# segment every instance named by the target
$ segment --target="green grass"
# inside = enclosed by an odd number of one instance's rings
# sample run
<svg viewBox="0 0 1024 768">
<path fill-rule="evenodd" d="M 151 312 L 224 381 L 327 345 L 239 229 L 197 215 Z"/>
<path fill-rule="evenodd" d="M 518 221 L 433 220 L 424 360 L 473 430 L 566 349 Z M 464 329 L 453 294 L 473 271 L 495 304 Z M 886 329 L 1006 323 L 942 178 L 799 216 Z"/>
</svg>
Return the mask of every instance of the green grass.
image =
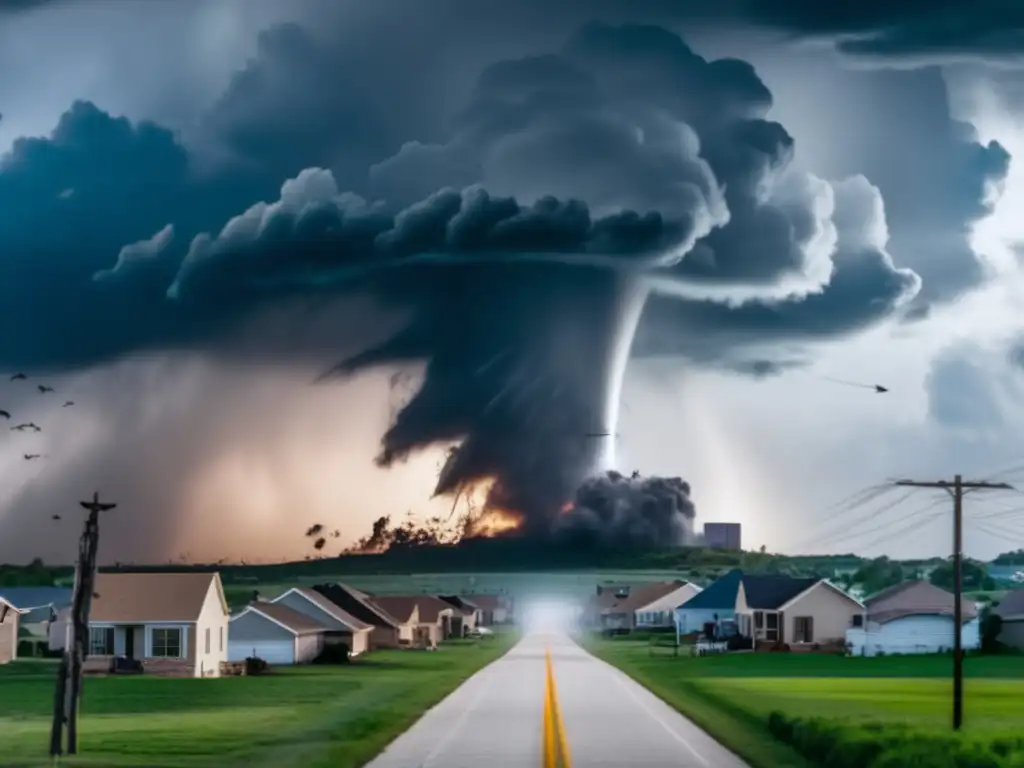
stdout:
<svg viewBox="0 0 1024 768">
<path fill-rule="evenodd" d="M 81 713 L 80 757 L 64 759 L 63 765 L 134 766 L 153 768 L 218 767 L 275 768 L 294 765 L 342 768 L 363 765 L 471 674 L 504 653 L 515 641 L 509 632 L 483 642 L 444 645 L 436 654 L 411 651 L 377 651 L 346 666 L 277 668 L 272 675 L 211 680 L 122 677 L 89 678 L 85 680 Z M 0 667 L 0 766 L 49 766 L 47 752 L 55 663 L 25 660 Z"/>
<path fill-rule="evenodd" d="M 590 650 L 627 673 L 697 723 L 756 768 L 796 768 L 807 763 L 788 747 L 776 741 L 767 731 L 767 715 L 775 709 L 791 716 L 835 718 L 844 722 L 870 721 L 899 722 L 929 730 L 948 728 L 951 715 L 951 656 L 897 656 L 866 659 L 812 654 L 733 654 L 699 658 L 650 653 L 649 643 L 586 638 L 583 643 Z M 976 656 L 965 659 L 965 733 L 979 737 L 1016 735 L 1024 718 L 1024 656 Z"/>
</svg>

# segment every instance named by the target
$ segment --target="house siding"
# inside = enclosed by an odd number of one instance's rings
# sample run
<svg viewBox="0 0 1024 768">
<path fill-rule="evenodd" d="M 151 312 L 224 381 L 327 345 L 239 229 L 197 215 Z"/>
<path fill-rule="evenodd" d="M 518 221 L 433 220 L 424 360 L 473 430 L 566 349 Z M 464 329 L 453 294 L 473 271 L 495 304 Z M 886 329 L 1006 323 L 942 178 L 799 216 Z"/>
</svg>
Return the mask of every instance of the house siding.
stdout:
<svg viewBox="0 0 1024 768">
<path fill-rule="evenodd" d="M 296 663 L 309 663 L 318 657 L 324 646 L 325 640 L 323 632 L 316 632 L 298 636 L 296 639 Z"/>
<path fill-rule="evenodd" d="M 672 628 L 675 623 L 675 609 L 700 592 L 700 588 L 688 582 L 670 593 L 634 611 L 634 627 L 639 628 Z"/>
<path fill-rule="evenodd" d="M 688 609 L 684 606 L 676 610 L 676 621 L 680 634 L 685 634 L 703 631 L 704 625 L 710 622 L 731 620 L 735 618 L 735 608 L 715 609 L 710 608 L 704 609 Z"/>
<path fill-rule="evenodd" d="M 295 634 L 260 614 L 251 611 L 239 615 L 230 621 L 230 639 L 235 642 L 248 641 L 275 640 L 293 639 Z"/>
<path fill-rule="evenodd" d="M 846 633 L 846 640 L 853 655 L 874 656 L 880 653 L 891 654 L 913 654 L 942 652 L 952 649 L 954 641 L 954 623 L 951 616 L 919 615 L 905 617 L 881 624 L 869 621 L 865 629 L 857 628 L 849 629 Z M 962 626 L 961 639 L 963 650 L 977 649 L 980 645 L 980 621 L 976 618 Z"/>
<path fill-rule="evenodd" d="M 196 677 L 219 677 L 222 663 L 227 661 L 230 630 L 229 622 L 230 616 L 226 609 L 220 579 L 215 577 L 211 583 L 197 621 L 189 640 L 191 657 L 194 661 Z M 210 635 L 210 649 L 208 654 L 205 648 L 205 638 L 207 629 Z M 219 637 L 222 630 L 224 636 L 223 647 Z"/>
<path fill-rule="evenodd" d="M 16 659 L 17 654 L 19 615 L 15 609 L 9 609 L 3 623 L 0 623 L 0 664 L 5 664 Z"/>
<path fill-rule="evenodd" d="M 374 626 L 371 632 L 370 643 L 372 648 L 398 648 L 401 634 L 399 629 L 389 626 Z M 411 627 L 409 627 L 409 635 L 411 640 Z"/>
<path fill-rule="evenodd" d="M 65 607 L 58 610 L 56 620 L 49 625 L 48 632 L 48 645 L 50 651 L 63 651 L 66 643 L 68 626 L 71 608 Z M 135 647 L 142 648 L 143 646 L 141 643 Z"/>
<path fill-rule="evenodd" d="M 823 583 L 818 583 L 796 598 L 784 609 L 781 623 L 784 628 L 783 643 L 796 644 L 796 620 L 800 617 L 813 617 L 812 636 L 810 644 L 845 643 L 847 630 L 853 626 L 853 616 L 864 615 L 864 609 L 849 598 Z"/>
<path fill-rule="evenodd" d="M 322 609 L 300 594 L 293 592 L 285 595 L 273 602 L 290 608 L 324 625 L 328 630 L 350 632 L 351 628 L 346 624 Z"/>
</svg>

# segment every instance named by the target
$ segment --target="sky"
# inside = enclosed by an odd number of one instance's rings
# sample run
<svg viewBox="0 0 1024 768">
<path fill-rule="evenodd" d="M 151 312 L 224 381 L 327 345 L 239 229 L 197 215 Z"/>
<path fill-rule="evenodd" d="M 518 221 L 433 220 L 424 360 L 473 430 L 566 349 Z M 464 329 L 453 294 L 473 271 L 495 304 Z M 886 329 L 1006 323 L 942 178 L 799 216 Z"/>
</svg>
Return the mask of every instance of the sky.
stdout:
<svg viewBox="0 0 1024 768">
<path fill-rule="evenodd" d="M 43 431 L 11 432 L 0 441 L 0 561 L 70 559 L 78 532 L 76 504 L 96 490 L 118 503 L 104 529 L 101 556 L 109 562 L 280 560 L 311 554 L 305 528 L 320 522 L 344 544 L 364 535 L 379 515 L 448 515 L 459 492 L 491 503 L 520 512 L 526 525 L 545 524 L 544 506 L 570 497 L 594 450 L 580 435 L 612 429 L 599 460 L 622 471 L 685 479 L 697 521 L 740 521 L 746 548 L 918 557 L 950 551 L 951 509 L 931 491 L 854 495 L 892 479 L 992 478 L 1024 484 L 1024 352 L 1021 256 L 1024 239 L 1024 92 L 1019 85 L 1024 13 L 999 2 L 863 2 L 838 14 L 795 0 L 525 2 L 486 7 L 470 1 L 245 0 L 41 0 L 4 3 L 0 15 L 0 170 L 0 405 L 16 423 L 36 422 Z M 965 549 L 979 559 L 1024 545 L 1024 499 L 996 491 L 968 496 Z M 885 395 L 834 380 L 887 386 Z"/>
</svg>

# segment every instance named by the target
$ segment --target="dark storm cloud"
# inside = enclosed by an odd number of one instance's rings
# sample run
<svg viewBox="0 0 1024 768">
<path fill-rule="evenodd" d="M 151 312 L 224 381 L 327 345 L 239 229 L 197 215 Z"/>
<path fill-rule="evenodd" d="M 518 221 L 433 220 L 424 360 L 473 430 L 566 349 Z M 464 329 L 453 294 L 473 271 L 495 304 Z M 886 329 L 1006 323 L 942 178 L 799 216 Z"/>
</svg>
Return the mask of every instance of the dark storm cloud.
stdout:
<svg viewBox="0 0 1024 768">
<path fill-rule="evenodd" d="M 556 540 L 571 546 L 621 549 L 658 547 L 667 548 L 693 543 L 695 539 L 693 525 L 696 512 L 690 496 L 690 485 L 680 478 L 625 476 L 613 470 L 586 480 L 577 490 L 571 508 L 565 509 L 557 518 L 552 532 Z"/>
<path fill-rule="evenodd" d="M 918 285 L 914 274 L 894 268 L 879 234 L 880 201 L 870 186 L 828 184 L 788 168 L 795 144 L 783 127 L 766 119 L 772 95 L 750 65 L 736 60 L 707 61 L 663 28 L 590 24 L 571 37 L 556 56 L 515 58 L 485 70 L 449 137 L 410 132 L 419 143 L 397 147 L 402 126 L 358 80 L 372 70 L 337 71 L 339 59 L 295 27 L 277 28 L 204 125 L 244 161 L 197 177 L 186 153 L 168 132 L 149 124 L 130 125 L 84 103 L 75 106 L 51 138 L 21 141 L 0 166 L 0 210 L 14 212 L 0 224 L 0 320 L 30 329 L 0 341 L 0 361 L 7 366 L 78 366 L 138 349 L 203 345 L 212 333 L 260 308 L 360 288 L 413 315 L 410 325 L 381 343 L 367 339 L 375 320 L 339 327 L 336 333 L 367 340 L 369 348 L 342 361 L 341 373 L 390 362 L 427 361 L 426 379 L 383 437 L 379 462 L 388 465 L 427 445 L 460 440 L 439 479 L 438 492 L 457 492 L 480 480 L 495 480 L 490 502 L 525 516 L 528 531 L 545 532 L 605 448 L 611 373 L 642 297 L 640 267 L 664 282 L 764 287 L 786 278 L 808 282 L 788 301 L 740 306 L 660 299 L 653 304 L 637 352 L 686 352 L 709 362 L 727 360 L 734 344 L 833 335 L 882 319 Z M 380 157 L 369 182 L 390 186 L 383 204 L 345 192 L 344 170 L 388 149 L 398 154 Z M 306 79 L 321 86 L 324 103 L 292 91 Z M 657 269 L 642 257 L 669 255 Z M 378 113 L 390 132 L 378 142 Z"/>
</svg>

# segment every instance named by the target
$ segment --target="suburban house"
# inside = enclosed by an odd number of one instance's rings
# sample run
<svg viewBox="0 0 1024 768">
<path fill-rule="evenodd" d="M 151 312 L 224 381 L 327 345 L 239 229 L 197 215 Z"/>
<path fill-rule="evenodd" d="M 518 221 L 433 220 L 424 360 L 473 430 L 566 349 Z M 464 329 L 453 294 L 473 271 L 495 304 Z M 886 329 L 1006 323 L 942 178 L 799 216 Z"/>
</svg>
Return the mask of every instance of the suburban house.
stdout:
<svg viewBox="0 0 1024 768">
<path fill-rule="evenodd" d="M 191 677 L 219 677 L 222 663 L 227 661 L 229 612 L 219 573 L 118 573 L 97 573 L 90 613 L 87 668 L 91 671 L 139 669 L 146 673 Z"/>
<path fill-rule="evenodd" d="M 863 626 L 865 610 L 864 605 L 828 580 L 812 578 L 799 578 L 778 574 L 753 575 L 744 574 L 740 581 L 736 599 L 735 615 L 740 634 L 753 640 L 756 649 L 765 649 L 780 644 L 788 645 L 793 651 L 810 650 L 819 645 L 845 645 L 847 628 Z"/>
<path fill-rule="evenodd" d="M 736 599 L 743 574 L 741 570 L 735 569 L 728 572 L 707 586 L 700 592 L 675 609 L 675 617 L 677 632 L 682 635 L 702 632 L 706 624 L 735 619 Z"/>
<path fill-rule="evenodd" d="M 1002 621 L 1002 628 L 997 640 L 1008 646 L 1024 650 L 1024 589 L 1018 589 L 1007 593 L 992 612 L 1001 617 Z"/>
<path fill-rule="evenodd" d="M 955 635 L 954 620 L 954 595 L 924 580 L 905 581 L 880 592 L 865 600 L 866 615 L 864 626 L 851 628 L 846 631 L 846 641 L 853 655 L 936 653 L 952 649 Z M 975 603 L 964 599 L 962 606 L 963 623 L 960 629 L 962 646 L 966 651 L 980 647 L 980 622 Z"/>
<path fill-rule="evenodd" d="M 701 592 L 701 587 L 689 582 L 683 582 L 679 587 L 668 593 L 657 597 L 647 604 L 637 606 L 634 610 L 634 625 L 635 629 L 668 630 L 673 629 L 675 622 L 675 610 Z"/>
<path fill-rule="evenodd" d="M 628 632 L 637 627 L 638 613 L 643 611 L 646 619 L 655 620 L 655 611 L 649 607 L 661 604 L 662 599 L 676 593 L 680 593 L 684 586 L 692 587 L 679 601 L 692 597 L 696 588 L 683 581 L 677 580 L 668 582 L 655 582 L 636 585 L 618 585 L 598 588 L 596 599 L 596 620 L 601 629 L 607 632 Z M 665 626 L 672 627 L 670 609 L 665 609 L 667 616 Z"/>
<path fill-rule="evenodd" d="M 468 599 L 450 594 L 449 596 L 439 596 L 441 600 L 452 606 L 454 610 L 451 629 L 452 635 L 456 637 L 463 637 L 475 630 L 479 622 L 481 610 L 477 605 Z"/>
<path fill-rule="evenodd" d="M 66 640 L 66 623 L 70 610 L 72 589 L 64 587 L 10 587 L 0 589 L 0 598 L 17 608 L 21 614 L 19 619 L 21 639 L 47 646 L 52 651 L 63 650 Z"/>
<path fill-rule="evenodd" d="M 325 627 L 324 640 L 325 644 L 342 643 L 348 645 L 350 656 L 357 656 L 369 650 L 372 625 L 356 618 L 315 590 L 304 587 L 293 587 L 269 602 L 286 606 L 316 621 Z"/>
<path fill-rule="evenodd" d="M 318 621 L 285 605 L 256 600 L 230 619 L 228 661 L 243 661 L 249 657 L 257 657 L 273 665 L 288 665 L 312 662 L 324 648 L 326 627 Z"/>
<path fill-rule="evenodd" d="M 399 620 L 413 626 L 411 643 L 417 646 L 434 647 L 450 634 L 451 620 L 454 610 L 449 604 L 435 597 L 427 595 L 417 596 L 377 596 L 372 598 L 374 603 Z"/>
<path fill-rule="evenodd" d="M 498 594 L 471 594 L 466 597 L 480 610 L 478 626 L 489 626 L 508 623 L 512 617 L 512 606 L 511 601 L 507 596 Z"/>
<path fill-rule="evenodd" d="M 403 621 L 393 616 L 373 600 L 369 595 L 349 586 L 336 583 L 314 585 L 313 590 L 327 599 L 358 620 L 372 627 L 370 634 L 370 649 L 383 648 L 396 648 L 412 642 L 414 625 L 407 621 Z"/>
<path fill-rule="evenodd" d="M 0 598 L 0 664 L 5 664 L 17 658 L 20 614 L 18 608 L 4 598 Z"/>
</svg>

